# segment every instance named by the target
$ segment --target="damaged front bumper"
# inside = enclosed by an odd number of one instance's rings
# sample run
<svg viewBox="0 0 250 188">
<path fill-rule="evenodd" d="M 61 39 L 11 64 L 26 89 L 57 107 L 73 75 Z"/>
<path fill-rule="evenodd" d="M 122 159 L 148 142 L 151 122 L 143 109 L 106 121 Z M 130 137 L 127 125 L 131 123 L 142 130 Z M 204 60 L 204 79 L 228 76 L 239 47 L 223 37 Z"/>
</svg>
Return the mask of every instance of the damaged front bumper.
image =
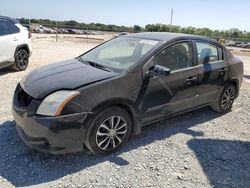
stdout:
<svg viewBox="0 0 250 188">
<path fill-rule="evenodd" d="M 83 142 L 85 133 L 87 128 L 86 119 L 88 115 L 93 114 L 89 111 L 83 112 L 76 112 L 54 117 L 38 115 L 35 113 L 38 107 L 42 101 L 34 99 L 26 94 L 21 89 L 19 85 L 16 90 L 13 98 L 12 109 L 12 114 L 14 118 L 18 132 L 24 142 L 30 147 L 40 151 L 47 152 L 55 154 L 75 152 L 83 150 L 84 146 Z"/>
<path fill-rule="evenodd" d="M 28 117 L 27 114 L 21 112 L 14 108 L 13 107 L 12 113 L 14 118 L 16 122 L 16 126 L 19 134 L 24 142 L 30 147 L 40 151 L 47 152 L 55 154 L 68 153 L 75 152 L 83 150 L 84 126 L 83 126 L 86 118 L 89 113 L 87 112 L 69 115 L 54 117 L 40 117 L 38 116 Z"/>
</svg>

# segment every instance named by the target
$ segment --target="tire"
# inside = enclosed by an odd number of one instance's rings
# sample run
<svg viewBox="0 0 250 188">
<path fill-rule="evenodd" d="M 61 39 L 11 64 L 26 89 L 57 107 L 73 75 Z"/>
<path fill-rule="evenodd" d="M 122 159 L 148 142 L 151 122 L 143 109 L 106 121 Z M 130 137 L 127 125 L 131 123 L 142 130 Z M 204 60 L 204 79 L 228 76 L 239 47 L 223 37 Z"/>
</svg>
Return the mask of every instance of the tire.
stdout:
<svg viewBox="0 0 250 188">
<path fill-rule="evenodd" d="M 211 106 L 212 109 L 217 112 L 221 113 L 225 113 L 231 111 L 236 95 L 236 87 L 232 84 L 230 84 L 226 86 L 221 93 L 218 100 L 212 105 Z"/>
<path fill-rule="evenodd" d="M 92 153 L 100 155 L 106 155 L 116 151 L 127 142 L 131 134 L 132 126 L 131 118 L 127 111 L 117 106 L 113 106 L 102 111 L 95 116 L 89 126 L 85 139 L 85 143 L 88 148 Z"/>
<path fill-rule="evenodd" d="M 15 62 L 12 66 L 13 69 L 17 71 L 23 71 L 27 69 L 29 61 L 29 55 L 27 51 L 23 49 L 21 49 L 17 51 L 15 55 Z"/>
</svg>

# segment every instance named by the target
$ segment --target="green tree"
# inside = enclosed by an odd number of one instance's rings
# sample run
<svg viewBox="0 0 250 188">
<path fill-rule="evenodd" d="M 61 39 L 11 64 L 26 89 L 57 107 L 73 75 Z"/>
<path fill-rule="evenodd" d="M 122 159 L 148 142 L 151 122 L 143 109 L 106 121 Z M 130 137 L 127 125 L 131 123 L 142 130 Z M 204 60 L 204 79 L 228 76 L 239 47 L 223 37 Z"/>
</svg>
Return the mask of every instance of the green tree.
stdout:
<svg viewBox="0 0 250 188">
<path fill-rule="evenodd" d="M 168 25 L 164 24 L 163 26 L 162 24 L 161 31 L 164 32 L 170 32 L 170 25 Z"/>
<path fill-rule="evenodd" d="M 71 21 L 67 21 L 65 24 L 65 25 L 74 27 L 78 25 L 78 22 L 77 22 L 73 20 L 69 20 Z"/>
<path fill-rule="evenodd" d="M 137 32 L 141 32 L 142 30 L 142 28 L 138 25 L 134 25 L 133 27 L 133 31 L 137 33 Z"/>
</svg>

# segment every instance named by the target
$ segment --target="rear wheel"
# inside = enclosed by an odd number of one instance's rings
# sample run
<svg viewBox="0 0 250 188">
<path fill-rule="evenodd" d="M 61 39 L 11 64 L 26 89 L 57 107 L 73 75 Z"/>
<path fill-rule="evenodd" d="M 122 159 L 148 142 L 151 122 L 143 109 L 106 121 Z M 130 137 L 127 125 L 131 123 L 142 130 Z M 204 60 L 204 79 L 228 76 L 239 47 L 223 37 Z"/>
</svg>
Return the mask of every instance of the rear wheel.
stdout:
<svg viewBox="0 0 250 188">
<path fill-rule="evenodd" d="M 101 112 L 93 119 L 92 123 L 91 123 L 86 136 L 86 144 L 92 153 L 99 154 L 108 154 L 115 151 L 125 144 L 129 138 L 131 133 L 131 120 L 130 116 L 127 111 L 119 107 L 115 106 L 107 109 Z"/>
<path fill-rule="evenodd" d="M 215 111 L 221 113 L 227 112 L 231 110 L 236 96 L 236 89 L 234 85 L 232 84 L 229 85 L 225 87 L 220 95 L 219 99 L 210 107 Z"/>
<path fill-rule="evenodd" d="M 17 51 L 15 55 L 15 62 L 12 66 L 13 69 L 19 71 L 27 70 L 25 69 L 28 67 L 29 59 L 29 55 L 26 50 L 22 49 L 21 49 Z"/>
</svg>

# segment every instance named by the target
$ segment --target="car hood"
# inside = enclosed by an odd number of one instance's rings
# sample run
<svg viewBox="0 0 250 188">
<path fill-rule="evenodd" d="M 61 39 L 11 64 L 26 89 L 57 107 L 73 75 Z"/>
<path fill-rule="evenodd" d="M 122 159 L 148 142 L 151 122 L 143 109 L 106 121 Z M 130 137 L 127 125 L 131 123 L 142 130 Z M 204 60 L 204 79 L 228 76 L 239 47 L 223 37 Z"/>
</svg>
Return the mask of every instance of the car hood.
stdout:
<svg viewBox="0 0 250 188">
<path fill-rule="evenodd" d="M 117 75 L 117 73 L 105 71 L 106 70 L 99 69 L 83 63 L 75 59 L 72 59 L 61 62 L 45 66 L 41 68 L 35 70 L 30 73 L 22 79 L 20 83 L 25 92 L 26 92 L 33 97 L 39 99 L 43 98 L 52 92 L 64 89 L 71 89 L 69 90 L 75 89 L 79 87 L 87 85 L 113 77 Z"/>
</svg>

